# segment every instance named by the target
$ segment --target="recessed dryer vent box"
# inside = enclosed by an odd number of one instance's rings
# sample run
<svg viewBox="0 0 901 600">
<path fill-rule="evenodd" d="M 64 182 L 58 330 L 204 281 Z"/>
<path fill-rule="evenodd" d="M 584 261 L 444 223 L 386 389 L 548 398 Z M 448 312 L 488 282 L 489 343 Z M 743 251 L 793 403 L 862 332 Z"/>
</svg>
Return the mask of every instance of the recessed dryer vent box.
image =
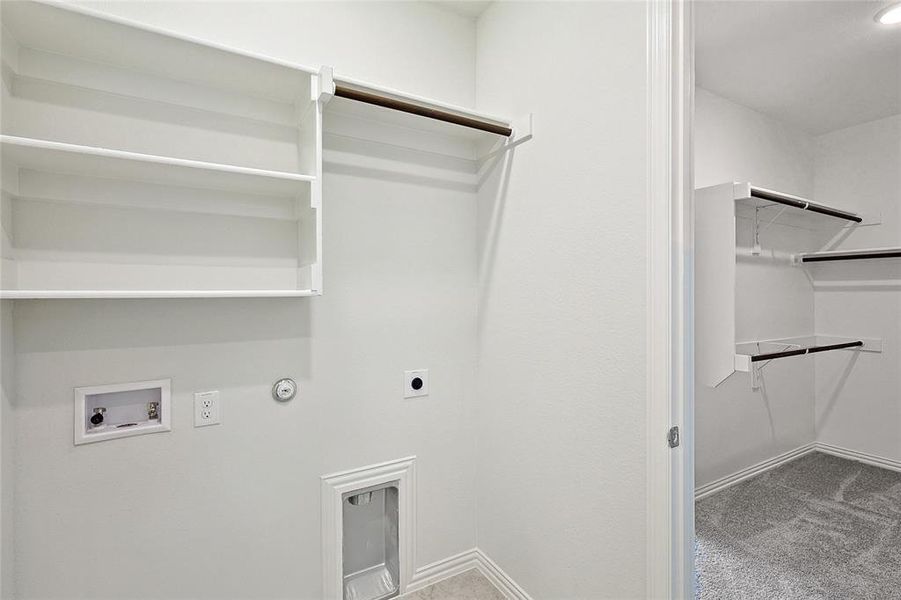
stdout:
<svg viewBox="0 0 901 600">
<path fill-rule="evenodd" d="M 76 445 L 132 436 L 171 430 L 171 408 L 170 396 L 171 380 L 159 380 L 75 388 L 74 442 Z"/>
</svg>

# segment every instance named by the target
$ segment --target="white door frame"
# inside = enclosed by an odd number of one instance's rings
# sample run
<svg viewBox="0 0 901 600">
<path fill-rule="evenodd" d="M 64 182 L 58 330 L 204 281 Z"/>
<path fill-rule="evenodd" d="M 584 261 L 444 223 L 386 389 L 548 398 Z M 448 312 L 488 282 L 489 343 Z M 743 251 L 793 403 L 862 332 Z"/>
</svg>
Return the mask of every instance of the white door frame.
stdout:
<svg viewBox="0 0 901 600">
<path fill-rule="evenodd" d="M 692 0 L 647 0 L 648 16 L 648 288 L 647 352 L 648 444 L 647 598 L 694 600 L 693 403 L 693 236 L 691 199 L 693 190 L 692 119 L 694 98 Z M 666 436 L 672 426 L 680 427 L 680 446 L 671 449 Z"/>
</svg>

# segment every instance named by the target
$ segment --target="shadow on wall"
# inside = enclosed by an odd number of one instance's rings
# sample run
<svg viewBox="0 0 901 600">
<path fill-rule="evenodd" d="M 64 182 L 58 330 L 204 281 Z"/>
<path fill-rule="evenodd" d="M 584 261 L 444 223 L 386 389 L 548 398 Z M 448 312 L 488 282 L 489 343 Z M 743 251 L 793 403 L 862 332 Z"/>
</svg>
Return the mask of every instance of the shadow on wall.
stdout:
<svg viewBox="0 0 901 600">
<path fill-rule="evenodd" d="M 828 387 L 831 391 L 824 410 L 817 420 L 815 427 L 817 431 L 821 431 L 825 424 L 829 419 L 843 391 L 852 372 L 860 357 L 861 352 L 852 352 L 850 358 L 842 371 L 837 374 L 833 384 Z"/>
<path fill-rule="evenodd" d="M 428 132 L 407 128 L 382 128 L 369 122 L 326 110 L 323 137 L 323 167 L 325 172 L 474 193 L 478 187 L 476 151 L 475 143 L 462 137 L 448 136 L 431 136 Z"/>
<path fill-rule="evenodd" d="M 298 302 L 296 298 L 255 299 L 215 299 L 189 299 L 37 300 L 19 301 L 14 308 L 16 319 L 16 352 L 23 353 L 77 351 L 213 344 L 311 337 L 311 300 Z M 20 335 L 22 326 L 28 326 L 28 335 Z"/>
<path fill-rule="evenodd" d="M 488 293 L 489 287 L 486 283 L 491 281 L 504 213 L 511 175 L 513 168 L 516 150 L 514 149 L 494 159 L 494 164 L 487 165 L 488 171 L 480 183 L 479 196 L 478 245 L 480 292 L 479 307 L 484 306 L 487 300 L 484 296 Z M 479 329 L 481 330 L 484 311 L 479 310 Z"/>
</svg>

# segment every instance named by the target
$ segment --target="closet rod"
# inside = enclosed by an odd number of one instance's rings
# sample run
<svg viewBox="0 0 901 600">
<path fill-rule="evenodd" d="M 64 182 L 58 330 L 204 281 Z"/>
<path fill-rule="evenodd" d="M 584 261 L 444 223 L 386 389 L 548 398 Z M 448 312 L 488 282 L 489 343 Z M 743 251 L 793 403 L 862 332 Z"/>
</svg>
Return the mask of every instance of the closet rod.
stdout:
<svg viewBox="0 0 901 600">
<path fill-rule="evenodd" d="M 815 353 L 833 350 L 843 349 L 855 347 L 863 347 L 864 341 L 858 341 L 835 344 L 797 349 L 751 356 L 751 362 L 756 362 L 793 356 L 810 354 Z"/>
<path fill-rule="evenodd" d="M 450 112 L 427 107 L 393 98 L 359 90 L 344 86 L 340 84 L 335 84 L 335 96 L 421 116 L 499 135 L 510 137 L 513 132 L 512 128 L 487 121 L 463 116 Z"/>
<path fill-rule="evenodd" d="M 812 203 L 808 201 L 792 196 L 751 187 L 751 196 L 757 198 L 801 209 L 858 223 L 863 222 L 863 218 L 853 213 Z"/>
<path fill-rule="evenodd" d="M 901 250 L 894 250 L 890 251 L 878 251 L 862 253 L 849 253 L 843 254 L 839 253 L 824 255 L 802 256 L 801 261 L 806 263 L 811 262 L 840 261 L 870 259 L 893 258 L 901 258 Z"/>
</svg>

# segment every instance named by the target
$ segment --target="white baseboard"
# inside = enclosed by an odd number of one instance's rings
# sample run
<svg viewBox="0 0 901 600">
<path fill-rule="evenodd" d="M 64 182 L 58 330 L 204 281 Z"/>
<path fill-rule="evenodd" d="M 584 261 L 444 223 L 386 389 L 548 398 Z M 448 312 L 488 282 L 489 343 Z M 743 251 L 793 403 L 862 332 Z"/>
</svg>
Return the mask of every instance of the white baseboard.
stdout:
<svg viewBox="0 0 901 600">
<path fill-rule="evenodd" d="M 695 500 L 699 500 L 737 484 L 745 480 L 775 468 L 812 452 L 816 450 L 816 443 L 812 442 L 767 460 L 763 461 L 734 473 L 699 487 L 695 488 Z"/>
<path fill-rule="evenodd" d="M 860 462 L 866 464 L 887 469 L 894 471 L 901 472 L 901 461 L 886 458 L 875 455 L 849 449 L 821 442 L 816 442 L 816 450 L 823 453 Z"/>
<path fill-rule="evenodd" d="M 443 580 L 463 573 L 472 569 L 476 569 L 487 579 L 509 600 L 532 600 L 530 596 L 517 584 L 493 561 L 478 548 L 474 548 L 417 569 L 406 589 L 405 593 L 415 592 Z"/>
<path fill-rule="evenodd" d="M 472 549 L 417 569 L 406 588 L 405 592 L 412 592 L 422 589 L 440 581 L 460 574 L 478 567 L 478 549 Z"/>
<path fill-rule="evenodd" d="M 815 451 L 894 471 L 901 472 L 901 461 L 886 458 L 821 442 L 813 442 L 767 460 L 748 467 L 737 472 L 699 487 L 695 491 L 695 500 L 699 500 L 737 484 L 747 479 L 787 463 Z"/>
<path fill-rule="evenodd" d="M 532 600 L 528 593 L 511 578 L 492 560 L 480 550 L 476 549 L 479 559 L 479 563 L 478 567 L 481 573 L 493 584 L 501 591 L 508 600 Z"/>
</svg>

